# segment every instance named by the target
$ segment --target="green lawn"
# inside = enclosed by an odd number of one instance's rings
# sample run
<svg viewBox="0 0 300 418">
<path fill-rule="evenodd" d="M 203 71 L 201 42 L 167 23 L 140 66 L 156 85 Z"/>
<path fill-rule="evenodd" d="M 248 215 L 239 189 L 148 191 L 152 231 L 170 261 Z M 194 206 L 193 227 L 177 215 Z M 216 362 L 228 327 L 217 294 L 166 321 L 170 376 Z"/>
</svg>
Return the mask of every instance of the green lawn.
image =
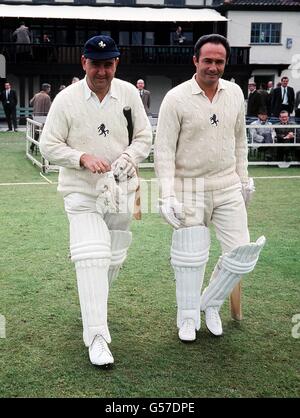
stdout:
<svg viewBox="0 0 300 418">
<path fill-rule="evenodd" d="M 104 371 L 89 364 L 87 351 L 82 342 L 82 331 L 74 268 L 68 257 L 68 225 L 61 198 L 56 191 L 56 185 L 47 183 L 39 176 L 39 170 L 24 158 L 24 133 L 12 134 L 0 134 L 0 183 L 40 182 L 40 185 L 20 185 L 0 186 L 1 211 L 0 234 L 0 312 L 6 318 L 6 338 L 0 338 L 0 397 L 273 397 L 298 397 L 300 392 L 299 377 L 299 338 L 292 338 L 292 316 L 300 313 L 299 296 L 299 257 L 300 237 L 299 218 L 300 196 L 300 178 L 286 179 L 256 179 L 256 194 L 249 210 L 249 228 L 253 240 L 264 234 L 268 240 L 256 269 L 243 283 L 243 304 L 244 320 L 239 323 L 230 319 L 228 302 L 221 310 L 225 336 L 214 339 L 203 325 L 194 344 L 183 344 L 178 340 L 176 324 L 175 286 L 169 260 L 169 249 L 172 230 L 157 214 L 146 214 L 141 221 L 132 221 L 133 241 L 128 258 L 119 278 L 111 290 L 109 305 L 109 322 L 112 338 L 111 349 L 115 359 L 114 369 Z M 254 176 L 300 176 L 300 168 L 287 169 L 251 167 L 249 172 Z M 207 268 L 206 282 L 219 255 L 218 243 L 213 235 L 210 259 Z M 154 175 L 150 169 L 140 174 L 149 180 Z M 55 173 L 48 176 L 53 182 L 58 177 Z"/>
</svg>

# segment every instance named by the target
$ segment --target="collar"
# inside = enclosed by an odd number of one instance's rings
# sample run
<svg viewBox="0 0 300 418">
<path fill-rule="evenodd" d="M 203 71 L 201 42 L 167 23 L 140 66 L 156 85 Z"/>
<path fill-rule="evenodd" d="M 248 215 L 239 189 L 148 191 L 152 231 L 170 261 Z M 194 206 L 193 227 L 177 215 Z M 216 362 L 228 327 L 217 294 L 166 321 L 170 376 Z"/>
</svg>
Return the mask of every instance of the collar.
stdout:
<svg viewBox="0 0 300 418">
<path fill-rule="evenodd" d="M 196 74 L 194 74 L 191 80 L 192 92 L 192 94 L 201 94 L 205 95 L 205 92 L 203 91 L 199 85 L 196 80 Z M 221 90 L 225 90 L 226 88 L 226 86 L 223 79 L 220 78 L 218 83 L 218 87 L 216 93 L 217 93 Z"/>
<path fill-rule="evenodd" d="M 84 89 L 84 91 L 85 99 L 88 100 L 92 97 L 97 97 L 96 95 L 89 87 L 86 80 L 86 75 L 82 81 Z M 106 97 L 112 97 L 116 99 L 118 98 L 117 95 L 117 93 L 114 85 L 114 81 L 113 79 L 110 88 L 110 89 L 107 94 Z"/>
</svg>

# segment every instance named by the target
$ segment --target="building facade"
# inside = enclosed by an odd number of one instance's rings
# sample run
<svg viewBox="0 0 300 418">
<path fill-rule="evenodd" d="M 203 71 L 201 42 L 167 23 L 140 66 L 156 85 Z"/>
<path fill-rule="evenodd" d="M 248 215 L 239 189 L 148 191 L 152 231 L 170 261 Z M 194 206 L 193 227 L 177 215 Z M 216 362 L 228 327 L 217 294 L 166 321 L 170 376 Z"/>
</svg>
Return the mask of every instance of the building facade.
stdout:
<svg viewBox="0 0 300 418">
<path fill-rule="evenodd" d="M 52 97 L 56 94 L 61 84 L 69 85 L 73 76 L 83 77 L 80 60 L 84 42 L 90 37 L 97 34 L 107 34 L 113 37 L 119 46 L 121 53 L 117 76 L 134 84 L 140 78 L 145 80 L 146 88 L 151 91 L 151 113 L 157 113 L 162 99 L 169 89 L 192 76 L 194 72 L 194 66 L 192 61 L 193 45 L 201 35 L 211 33 L 227 34 L 227 20 L 219 5 L 212 0 L 46 0 L 0 1 L 0 52 L 6 59 L 6 78 L 1 79 L 2 85 L 6 79 L 11 82 L 19 95 L 20 106 L 28 106 L 30 98 L 39 90 L 42 83 L 46 82 L 52 84 Z M 235 79 L 245 90 L 249 76 L 249 45 L 240 46 L 236 42 L 224 78 Z M 31 39 L 30 47 L 16 44 L 12 34 L 22 21 L 29 27 Z M 180 45 L 176 39 L 175 32 L 178 26 L 182 27 L 184 42 Z"/>
<path fill-rule="evenodd" d="M 289 85 L 293 87 L 296 91 L 300 91 L 300 0 L 231 0 L 223 1 L 215 1 L 214 5 L 222 14 L 228 18 L 227 31 L 227 36 L 231 46 L 250 47 L 249 62 L 250 78 L 256 82 L 258 86 L 262 84 L 265 85 L 269 81 L 273 81 L 275 86 L 280 80 L 282 76 L 288 76 L 289 80 Z"/>
</svg>

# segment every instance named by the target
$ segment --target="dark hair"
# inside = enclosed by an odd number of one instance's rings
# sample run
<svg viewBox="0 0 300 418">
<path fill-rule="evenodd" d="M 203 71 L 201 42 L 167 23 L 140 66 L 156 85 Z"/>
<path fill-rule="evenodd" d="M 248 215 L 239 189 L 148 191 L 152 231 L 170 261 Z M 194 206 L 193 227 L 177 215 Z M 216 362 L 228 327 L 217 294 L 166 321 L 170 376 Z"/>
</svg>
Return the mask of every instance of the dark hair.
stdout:
<svg viewBox="0 0 300 418">
<path fill-rule="evenodd" d="M 281 79 L 281 81 L 286 80 L 286 79 L 289 80 L 287 76 L 283 76 Z"/>
<path fill-rule="evenodd" d="M 231 49 L 230 51 L 230 46 L 228 41 L 224 36 L 217 34 L 208 34 L 210 35 L 205 35 L 200 37 L 196 43 L 194 47 L 194 54 L 198 61 L 200 54 L 200 50 L 203 45 L 207 43 L 222 44 L 224 47 L 226 51 L 226 61 L 228 62 L 230 55 Z"/>
</svg>

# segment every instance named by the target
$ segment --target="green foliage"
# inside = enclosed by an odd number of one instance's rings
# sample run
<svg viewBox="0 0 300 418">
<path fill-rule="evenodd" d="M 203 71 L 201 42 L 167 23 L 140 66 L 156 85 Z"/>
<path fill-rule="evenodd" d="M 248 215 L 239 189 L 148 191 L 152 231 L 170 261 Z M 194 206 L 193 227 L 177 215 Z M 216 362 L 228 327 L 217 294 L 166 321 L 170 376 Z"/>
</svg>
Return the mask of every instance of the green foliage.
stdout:
<svg viewBox="0 0 300 418">
<path fill-rule="evenodd" d="M 239 323 L 230 319 L 228 301 L 221 311 L 224 327 L 224 337 L 213 339 L 203 323 L 195 344 L 183 344 L 177 337 L 176 321 L 175 286 L 169 260 L 169 249 L 172 231 L 157 214 L 146 214 L 141 221 L 132 221 L 133 243 L 119 278 L 111 290 L 109 304 L 109 324 L 112 337 L 111 349 L 115 359 L 115 368 L 107 371 L 95 368 L 89 363 L 87 350 L 82 343 L 82 329 L 74 268 L 69 258 L 68 239 L 68 224 L 61 197 L 56 193 L 56 185 L 47 184 L 39 174 L 39 170 L 24 158 L 25 145 L 22 139 L 24 134 L 0 134 L 0 183 L 37 182 L 41 185 L 0 185 L 0 313 L 6 317 L 6 338 L 0 338 L 0 397 L 260 397 L 299 397 L 299 340 L 292 337 L 292 315 L 299 313 L 299 211 L 300 201 L 299 186 L 300 178 L 288 179 L 256 179 L 256 195 L 249 210 L 249 227 L 253 241 L 263 233 L 268 239 L 256 269 L 243 283 L 243 304 L 244 320 Z M 283 175 L 300 175 L 299 168 L 284 169 L 250 168 L 253 176 Z M 219 254 L 219 247 L 213 234 L 211 254 L 206 273 L 207 282 Z M 144 178 L 152 178 L 153 172 L 141 172 Z M 58 175 L 52 174 L 49 178 L 55 181 Z"/>
</svg>

